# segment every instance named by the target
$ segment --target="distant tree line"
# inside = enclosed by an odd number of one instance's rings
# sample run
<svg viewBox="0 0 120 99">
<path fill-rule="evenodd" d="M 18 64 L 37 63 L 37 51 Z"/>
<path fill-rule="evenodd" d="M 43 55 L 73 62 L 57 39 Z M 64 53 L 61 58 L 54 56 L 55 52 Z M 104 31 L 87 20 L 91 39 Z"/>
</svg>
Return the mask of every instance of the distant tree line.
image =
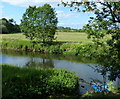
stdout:
<svg viewBox="0 0 120 99">
<path fill-rule="evenodd" d="M 58 32 L 85 32 L 81 29 L 74 29 L 70 27 L 68 27 L 58 26 L 57 29 Z"/>
<path fill-rule="evenodd" d="M 9 19 L 3 18 L 1 19 L 0 20 L 0 34 L 4 34 L 15 33 L 21 32 L 20 29 L 19 25 L 15 23 L 17 22 L 13 20 L 15 19 Z"/>
</svg>

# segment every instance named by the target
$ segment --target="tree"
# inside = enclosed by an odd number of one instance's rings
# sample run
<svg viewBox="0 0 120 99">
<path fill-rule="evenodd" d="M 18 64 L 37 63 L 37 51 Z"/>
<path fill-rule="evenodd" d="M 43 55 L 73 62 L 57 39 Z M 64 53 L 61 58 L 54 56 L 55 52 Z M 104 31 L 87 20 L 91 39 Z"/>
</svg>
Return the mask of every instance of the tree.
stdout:
<svg viewBox="0 0 120 99">
<path fill-rule="evenodd" d="M 15 19 L 11 19 L 7 20 L 6 18 L 2 18 L 1 20 L 0 18 L 0 33 L 6 34 L 11 33 L 15 33 L 20 32 L 20 30 L 19 25 L 17 25 L 14 20 Z M 15 24 L 13 24 L 14 22 Z"/>
<path fill-rule="evenodd" d="M 55 32 L 57 28 L 57 23 L 58 23 L 55 11 L 54 10 L 49 4 L 44 4 L 44 6 L 40 7 L 33 6 L 29 6 L 29 7 L 23 15 L 21 22 L 21 29 L 25 34 L 25 36 L 31 40 L 31 41 L 35 39 L 39 41 L 42 41 L 43 43 L 45 42 L 52 41 L 54 38 Z"/>
<path fill-rule="evenodd" d="M 5 34 L 9 33 L 7 27 L 4 25 L 0 25 L 0 34 L 3 34 L 1 33 Z"/>
<path fill-rule="evenodd" d="M 120 43 L 120 5 L 120 1 L 118 2 L 89 2 L 86 0 L 86 2 L 76 2 L 72 1 L 71 3 L 65 2 L 67 3 L 63 2 L 61 3 L 65 6 L 69 6 L 74 8 L 70 11 L 75 10 L 85 12 L 91 12 L 91 11 L 97 16 L 93 17 L 90 17 L 89 23 L 85 26 L 84 25 L 84 30 L 88 33 L 88 37 L 93 39 L 93 41 L 97 47 L 103 47 L 103 53 L 98 53 L 99 60 L 103 66 L 104 65 L 107 69 L 109 71 L 111 71 L 111 75 L 109 75 L 109 77 L 111 80 L 115 80 L 116 77 L 120 77 Z M 107 35 L 109 35 L 112 37 L 107 40 L 106 41 L 102 39 Z M 82 9 L 80 8 L 82 5 Z"/>
<path fill-rule="evenodd" d="M 1 19 L 0 20 L 0 34 L 4 33 L 2 34 L 6 33 L 7 34 L 9 32 L 6 25 L 7 25 L 7 19 L 3 18 Z"/>
</svg>

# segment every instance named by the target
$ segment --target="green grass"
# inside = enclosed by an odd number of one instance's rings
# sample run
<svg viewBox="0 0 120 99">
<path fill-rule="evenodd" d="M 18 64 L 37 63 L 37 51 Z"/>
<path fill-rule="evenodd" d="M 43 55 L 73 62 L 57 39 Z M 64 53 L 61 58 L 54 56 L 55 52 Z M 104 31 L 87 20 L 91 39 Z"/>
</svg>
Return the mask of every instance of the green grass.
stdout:
<svg viewBox="0 0 120 99">
<path fill-rule="evenodd" d="M 91 43 L 92 41 L 92 40 L 87 38 L 87 34 L 83 32 L 56 32 L 55 37 L 58 38 L 54 41 L 63 42 L 78 42 L 87 43 Z M 15 33 L 13 34 L 0 34 L 0 39 L 13 39 L 26 40 L 30 40 L 26 38 L 24 34 L 23 36 L 23 33 Z M 108 35 L 103 39 L 106 40 L 111 37 L 110 36 L 110 35 Z"/>
<path fill-rule="evenodd" d="M 27 40 L 25 36 L 25 35 L 22 34 L 24 33 L 16 33 L 12 34 L 0 34 L 0 39 L 16 39 L 23 40 Z"/>
<path fill-rule="evenodd" d="M 91 41 L 91 40 L 87 38 L 87 34 L 86 33 L 74 32 L 57 32 L 55 36 L 56 38 L 57 36 L 57 41 L 63 41 L 68 42 L 66 41 L 71 42 L 77 42 L 90 43 Z"/>
<path fill-rule="evenodd" d="M 69 96 L 75 96 L 79 94 L 79 86 L 78 81 L 79 77 L 74 73 L 63 69 L 59 69 L 51 68 L 46 69 L 30 68 L 24 68 L 11 65 L 4 64 L 3 63 L 0 67 L 2 66 L 2 72 L 3 70 L 2 78 L 3 76 L 2 83 L 2 87 L 3 95 L 2 99 L 33 99 L 33 98 L 37 99 L 41 99 L 41 97 L 54 96 L 60 96 L 64 95 Z"/>
<path fill-rule="evenodd" d="M 57 37 L 57 39 L 55 41 L 69 42 L 77 42 L 90 43 L 91 41 L 91 40 L 87 38 L 87 34 L 86 33 L 74 32 L 56 32 L 55 37 Z M 26 38 L 23 34 L 24 33 L 17 33 L 15 34 L 0 34 L 0 37 L 3 39 L 14 39 L 25 40 L 29 40 L 27 39 Z"/>
</svg>

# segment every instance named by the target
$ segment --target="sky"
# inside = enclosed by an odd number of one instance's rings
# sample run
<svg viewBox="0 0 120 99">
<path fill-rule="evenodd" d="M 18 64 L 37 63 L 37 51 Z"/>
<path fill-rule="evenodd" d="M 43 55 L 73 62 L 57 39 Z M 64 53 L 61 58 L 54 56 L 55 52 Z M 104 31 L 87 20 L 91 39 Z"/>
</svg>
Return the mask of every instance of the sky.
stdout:
<svg viewBox="0 0 120 99">
<path fill-rule="evenodd" d="M 58 26 L 71 27 L 71 28 L 80 29 L 86 24 L 87 24 L 88 21 L 90 16 L 94 16 L 94 14 L 92 13 L 85 13 L 74 11 L 70 11 L 71 8 L 69 7 L 63 7 L 63 5 L 57 6 L 58 3 L 59 5 L 61 0 L 1 0 L 0 7 L 0 16 L 1 14 L 0 18 L 4 18 L 3 17 L 8 19 L 12 18 L 17 22 L 15 23 L 20 24 L 20 21 L 22 18 L 23 13 L 25 13 L 26 9 L 30 6 L 28 5 L 32 6 L 36 5 L 37 6 L 41 6 L 46 3 L 50 4 L 54 9 L 55 7 L 56 14 L 57 12 L 58 22 Z M 65 1 L 71 1 L 69 0 L 63 0 L 63 1 L 67 2 Z M 81 0 L 77 0 L 79 1 Z"/>
</svg>

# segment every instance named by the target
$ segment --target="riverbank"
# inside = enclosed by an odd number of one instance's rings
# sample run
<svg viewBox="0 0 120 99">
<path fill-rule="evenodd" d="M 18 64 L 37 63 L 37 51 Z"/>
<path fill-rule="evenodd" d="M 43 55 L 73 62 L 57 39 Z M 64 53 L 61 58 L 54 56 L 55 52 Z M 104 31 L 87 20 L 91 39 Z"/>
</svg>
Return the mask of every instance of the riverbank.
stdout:
<svg viewBox="0 0 120 99">
<path fill-rule="evenodd" d="M 92 44 L 92 40 L 87 38 L 87 34 L 82 32 L 56 32 L 55 35 L 56 40 L 55 40 L 52 42 L 48 42 L 45 44 L 44 44 L 40 42 L 32 42 L 23 35 L 23 33 L 7 34 L 0 34 L 1 38 L 0 37 L 1 41 L 0 42 L 1 48 L 6 49 L 10 49 L 20 51 L 20 50 L 23 51 L 23 50 L 27 52 L 31 51 L 32 52 L 37 52 L 44 53 L 55 54 L 68 55 L 72 55 L 79 56 L 77 55 L 88 57 L 90 56 L 91 58 L 91 55 L 96 54 L 96 57 L 98 53 L 102 53 L 105 51 L 103 50 L 107 48 L 107 47 L 103 49 L 102 50 L 102 46 L 101 45 L 99 49 L 98 46 L 93 43 Z M 104 39 L 105 42 L 108 38 L 109 40 L 109 36 L 106 36 Z"/>
<path fill-rule="evenodd" d="M 49 69 L 31 68 L 33 69 L 27 68 L 23 68 L 11 65 L 8 65 L 2 64 L 2 93 L 3 93 L 2 97 L 3 97 L 2 99 L 10 98 L 13 99 L 21 99 L 25 98 L 30 99 L 34 98 L 37 99 L 41 97 L 56 97 L 61 96 L 70 97 L 76 97 L 76 95 L 79 95 L 79 89 L 78 76 L 73 73 L 63 69 Z"/>
<path fill-rule="evenodd" d="M 99 52 L 99 53 L 103 50 L 101 49 L 97 49 L 96 51 L 96 46 L 94 44 L 90 43 L 85 44 L 72 42 L 52 42 L 51 44 L 35 43 L 35 42 L 33 43 L 27 40 L 10 39 L 2 39 L 0 43 L 2 49 L 10 49 L 19 51 L 34 52 L 46 53 L 55 54 L 71 55 L 74 55 L 79 56 L 77 55 L 87 56 L 87 57 L 94 53 L 94 54 Z"/>
</svg>

